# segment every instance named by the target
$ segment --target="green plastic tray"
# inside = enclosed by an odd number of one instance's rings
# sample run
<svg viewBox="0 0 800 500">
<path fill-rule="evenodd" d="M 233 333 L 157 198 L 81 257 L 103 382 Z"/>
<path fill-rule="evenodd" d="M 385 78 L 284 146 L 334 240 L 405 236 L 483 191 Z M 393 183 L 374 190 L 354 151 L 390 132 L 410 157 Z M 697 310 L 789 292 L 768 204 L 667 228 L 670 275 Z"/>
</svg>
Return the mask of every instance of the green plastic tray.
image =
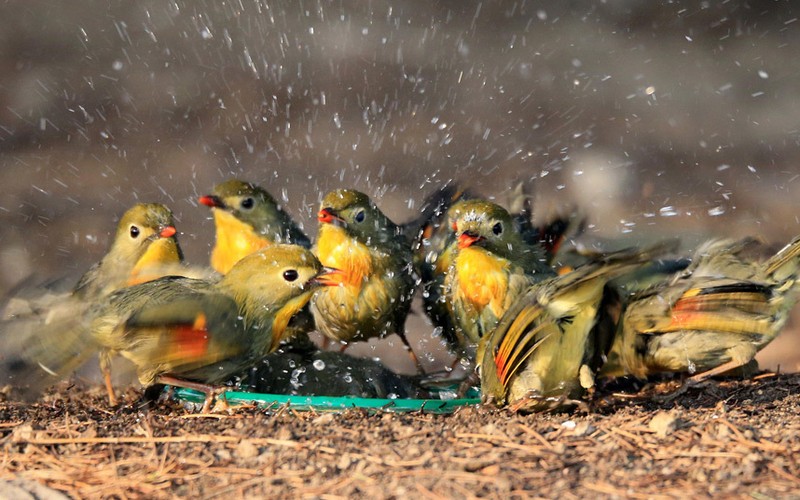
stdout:
<svg viewBox="0 0 800 500">
<path fill-rule="evenodd" d="M 376 412 L 382 411 L 391 412 L 418 412 L 444 414 L 451 413 L 460 407 L 480 404 L 480 399 L 476 397 L 446 400 L 430 399 L 381 399 L 350 397 L 307 396 L 294 396 L 231 391 L 225 393 L 225 397 L 230 404 L 255 404 L 262 407 L 272 407 L 277 408 L 286 405 L 295 410 L 304 411 L 341 411 L 358 408 Z M 175 388 L 175 394 L 179 399 L 193 403 L 203 403 L 204 395 L 197 391 L 181 388 Z"/>
</svg>

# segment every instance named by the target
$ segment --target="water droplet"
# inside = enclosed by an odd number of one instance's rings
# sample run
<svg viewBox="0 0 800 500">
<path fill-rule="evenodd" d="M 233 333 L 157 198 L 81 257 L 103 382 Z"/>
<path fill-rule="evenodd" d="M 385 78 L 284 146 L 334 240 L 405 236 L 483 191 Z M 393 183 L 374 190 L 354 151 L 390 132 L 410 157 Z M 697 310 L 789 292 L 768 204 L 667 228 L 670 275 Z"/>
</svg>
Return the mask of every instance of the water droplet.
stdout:
<svg viewBox="0 0 800 500">
<path fill-rule="evenodd" d="M 671 206 L 666 206 L 659 209 L 659 214 L 663 217 L 668 217 L 677 216 L 678 212 L 676 211 L 675 207 Z"/>
<path fill-rule="evenodd" d="M 320 359 L 318 359 L 313 362 L 313 366 L 316 370 L 320 371 L 325 369 L 325 365 L 326 366 L 324 361 Z"/>
<path fill-rule="evenodd" d="M 439 398 L 442 400 L 452 400 L 457 398 L 459 394 L 455 391 L 445 390 L 443 390 L 438 393 Z"/>
</svg>

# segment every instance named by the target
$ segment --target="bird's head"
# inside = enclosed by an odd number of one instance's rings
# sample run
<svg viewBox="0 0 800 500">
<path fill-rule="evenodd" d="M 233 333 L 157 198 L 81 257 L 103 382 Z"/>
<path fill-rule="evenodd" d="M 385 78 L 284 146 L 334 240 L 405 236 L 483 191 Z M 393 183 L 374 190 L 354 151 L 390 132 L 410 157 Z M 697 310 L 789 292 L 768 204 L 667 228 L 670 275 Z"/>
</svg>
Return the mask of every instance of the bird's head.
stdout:
<svg viewBox="0 0 800 500">
<path fill-rule="evenodd" d="M 232 179 L 215 186 L 211 194 L 200 197 L 198 201 L 203 205 L 229 213 L 238 220 L 251 226 L 256 233 L 268 236 L 275 234 L 280 235 L 282 231 L 281 224 L 282 209 L 273 196 L 259 186 L 236 179 Z"/>
<path fill-rule="evenodd" d="M 320 224 L 330 224 L 344 229 L 348 234 L 365 243 L 372 241 L 386 241 L 397 236 L 397 226 L 382 213 L 367 195 L 358 191 L 345 189 L 339 189 L 329 193 L 323 198 L 320 209 L 317 215 Z"/>
</svg>

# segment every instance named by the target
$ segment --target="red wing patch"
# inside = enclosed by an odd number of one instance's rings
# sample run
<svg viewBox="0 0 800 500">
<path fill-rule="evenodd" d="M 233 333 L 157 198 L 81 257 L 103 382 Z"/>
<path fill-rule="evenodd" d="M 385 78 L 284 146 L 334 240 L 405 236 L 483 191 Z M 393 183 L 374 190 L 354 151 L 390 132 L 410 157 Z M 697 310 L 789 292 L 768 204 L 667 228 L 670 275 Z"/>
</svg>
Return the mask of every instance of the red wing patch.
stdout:
<svg viewBox="0 0 800 500">
<path fill-rule="evenodd" d="M 210 341 L 206 325 L 206 316 L 201 312 L 196 318 L 194 324 L 177 326 L 173 329 L 174 333 L 172 345 L 177 352 L 175 353 L 182 358 L 189 359 L 196 359 L 205 356 L 208 351 Z"/>
</svg>

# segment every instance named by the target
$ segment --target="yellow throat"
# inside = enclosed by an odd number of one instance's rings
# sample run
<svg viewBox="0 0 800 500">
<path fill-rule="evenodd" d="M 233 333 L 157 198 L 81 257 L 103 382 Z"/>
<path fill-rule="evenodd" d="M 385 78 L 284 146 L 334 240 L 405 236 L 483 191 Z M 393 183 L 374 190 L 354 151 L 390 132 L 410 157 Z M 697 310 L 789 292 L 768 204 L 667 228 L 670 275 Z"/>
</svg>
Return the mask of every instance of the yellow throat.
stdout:
<svg viewBox="0 0 800 500">
<path fill-rule="evenodd" d="M 158 238 L 150 243 L 144 254 L 139 258 L 131 272 L 127 284 L 129 286 L 150 281 L 162 277 L 172 266 L 181 264 L 180 255 L 176 241 L 172 238 Z"/>
<path fill-rule="evenodd" d="M 215 208 L 213 209 L 216 233 L 216 242 L 211 254 L 211 267 L 216 271 L 225 275 L 238 261 L 264 247 L 273 243 L 255 232 L 252 226 L 239 220 L 229 212 Z"/>
<path fill-rule="evenodd" d="M 460 295 L 462 299 L 470 302 L 481 312 L 487 305 L 498 318 L 504 313 L 504 305 L 508 284 L 508 268 L 510 264 L 506 259 L 497 257 L 480 248 L 469 247 L 460 250 L 456 259 L 456 271 L 459 285 L 455 293 Z"/>
<path fill-rule="evenodd" d="M 343 282 L 348 285 L 360 288 L 373 271 L 373 260 L 368 247 L 347 235 L 343 228 L 330 224 L 321 224 L 317 244 L 317 255 L 321 263 L 325 266 L 340 270 L 343 274 Z"/>
</svg>

